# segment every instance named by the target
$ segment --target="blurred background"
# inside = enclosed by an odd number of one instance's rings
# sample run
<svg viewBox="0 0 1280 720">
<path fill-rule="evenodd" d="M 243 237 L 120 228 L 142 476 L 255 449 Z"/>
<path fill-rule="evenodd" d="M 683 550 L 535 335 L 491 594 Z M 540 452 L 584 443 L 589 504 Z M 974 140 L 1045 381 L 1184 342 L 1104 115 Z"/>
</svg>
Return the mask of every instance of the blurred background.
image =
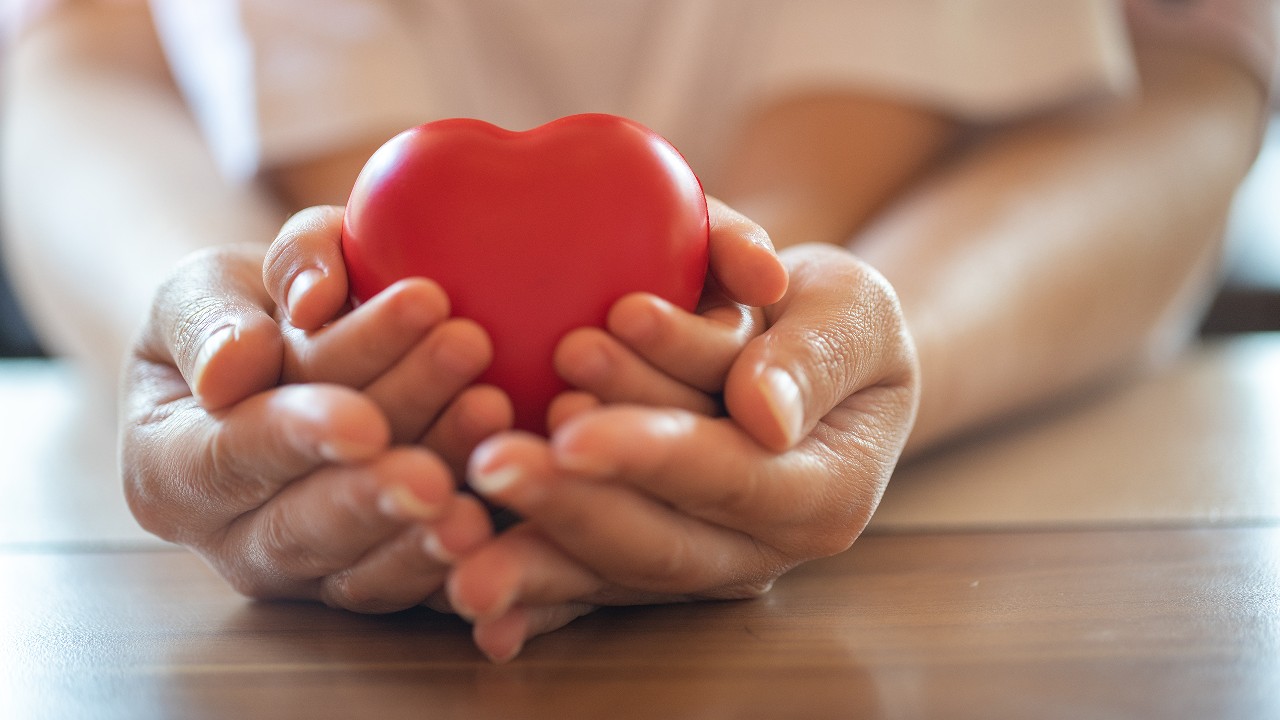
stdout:
<svg viewBox="0 0 1280 720">
<path fill-rule="evenodd" d="M 1224 259 L 1222 288 L 1201 329 L 1207 335 L 1257 331 L 1280 330 L 1280 73 L 1277 73 L 1277 89 L 1273 95 L 1273 115 L 1266 143 L 1250 175 L 1241 189 L 1227 234 L 1227 251 Z M 3 251 L 4 243 L 0 241 L 0 357 L 38 357 L 45 354 L 37 335 L 26 320 L 9 278 Z M 12 0 L 0 0 L 0 122 L 4 121 L 4 64 L 3 53 L 6 37 L 22 7 L 37 8 L 42 0 L 19 3 Z M 0 234 L 5 226 L 0 214 Z"/>
<path fill-rule="evenodd" d="M 34 334 L 22 313 L 21 308 L 12 291 L 2 257 L 0 257 L 0 358 L 40 356 L 44 354 Z"/>
<path fill-rule="evenodd" d="M 1272 119 L 1263 149 L 1237 197 L 1227 236 L 1227 253 L 1223 286 L 1202 328 L 1208 333 L 1242 332 L 1264 330 L 1280 330 L 1280 92 L 1274 98 Z"/>
</svg>

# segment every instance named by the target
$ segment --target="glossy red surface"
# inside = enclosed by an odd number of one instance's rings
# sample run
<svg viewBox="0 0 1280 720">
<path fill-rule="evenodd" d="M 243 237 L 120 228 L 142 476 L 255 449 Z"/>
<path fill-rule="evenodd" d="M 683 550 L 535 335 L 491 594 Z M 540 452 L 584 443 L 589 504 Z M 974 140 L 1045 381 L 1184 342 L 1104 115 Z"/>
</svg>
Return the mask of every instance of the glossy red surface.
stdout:
<svg viewBox="0 0 1280 720">
<path fill-rule="evenodd" d="M 358 178 L 348 205 L 343 231 L 343 246 L 354 299 L 365 300 L 403 277 L 424 276 L 437 281 L 450 297 L 454 315 L 474 319 L 491 334 L 495 354 L 492 366 L 482 379 L 508 391 L 515 405 L 517 427 L 542 433 L 547 405 L 566 385 L 553 373 L 552 356 L 555 345 L 570 329 L 603 325 L 609 308 L 620 297 L 635 291 L 651 292 L 689 310 L 696 305 L 706 275 L 708 232 L 706 201 L 697 178 L 677 151 L 660 136 L 632 121 L 607 114 L 573 115 L 525 132 L 511 132 L 478 120 L 452 119 L 425 124 L 396 136 L 373 155 Z"/>
</svg>

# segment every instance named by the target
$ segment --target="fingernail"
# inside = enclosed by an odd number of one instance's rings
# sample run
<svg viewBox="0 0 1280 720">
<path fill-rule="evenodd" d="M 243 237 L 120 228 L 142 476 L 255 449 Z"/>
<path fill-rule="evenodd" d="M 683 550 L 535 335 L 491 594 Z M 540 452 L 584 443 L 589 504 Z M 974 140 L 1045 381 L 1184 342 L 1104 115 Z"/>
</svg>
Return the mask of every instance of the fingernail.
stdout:
<svg viewBox="0 0 1280 720">
<path fill-rule="evenodd" d="M 472 489 L 484 496 L 498 495 L 502 493 L 517 483 L 524 476 L 521 468 L 515 465 L 500 465 L 494 468 L 478 469 L 473 472 L 469 482 Z"/>
<path fill-rule="evenodd" d="M 199 397 L 203 378 L 208 368 L 210 360 L 230 343 L 238 338 L 238 326 L 234 324 L 228 324 L 217 329 L 206 338 L 197 353 L 193 365 L 191 382 L 193 393 Z"/>
<path fill-rule="evenodd" d="M 799 440 L 803 427 L 804 409 L 799 387 L 790 374 L 780 368 L 772 367 L 763 371 L 760 382 L 760 389 L 772 415 L 783 433 L 787 446 L 791 447 Z"/>
<path fill-rule="evenodd" d="M 397 518 L 408 517 L 419 520 L 434 520 L 440 515 L 440 508 L 425 502 L 409 488 L 401 485 L 384 489 L 379 497 L 379 508 L 386 515 Z"/>
<path fill-rule="evenodd" d="M 368 457 L 371 449 L 369 445 L 340 440 L 328 440 L 320 443 L 317 447 L 317 451 L 321 458 L 329 462 L 338 463 L 344 463 L 362 460 Z"/>
<path fill-rule="evenodd" d="M 427 530 L 423 538 L 422 546 L 425 553 L 442 564 L 449 565 L 456 561 L 456 556 L 444 547 L 438 535 L 433 531 Z"/>
<path fill-rule="evenodd" d="M 292 281 L 286 295 L 286 312 L 292 317 L 293 311 L 297 304 L 325 277 L 325 273 L 317 268 L 308 268 L 299 273 Z"/>
</svg>

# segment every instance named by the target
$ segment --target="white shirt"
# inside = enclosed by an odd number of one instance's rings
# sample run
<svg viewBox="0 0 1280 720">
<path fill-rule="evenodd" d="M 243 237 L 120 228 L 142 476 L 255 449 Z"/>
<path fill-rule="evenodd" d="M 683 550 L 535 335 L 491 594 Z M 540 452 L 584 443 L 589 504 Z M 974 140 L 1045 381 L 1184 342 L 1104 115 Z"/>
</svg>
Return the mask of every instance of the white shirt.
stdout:
<svg viewBox="0 0 1280 720">
<path fill-rule="evenodd" d="M 704 180 L 715 178 L 729 139 L 750 110 L 782 94 L 845 89 L 888 94 L 975 122 L 1008 119 L 1088 97 L 1119 96 L 1135 88 L 1135 71 L 1121 2 L 1113 0 L 611 0 L 151 0 L 157 23 L 177 76 L 223 169 L 236 178 L 372 135 L 387 137 L 402 129 L 442 117 L 478 117 L 511 129 L 526 129 L 567 114 L 590 111 L 622 114 L 650 126 L 676 144 Z"/>
</svg>

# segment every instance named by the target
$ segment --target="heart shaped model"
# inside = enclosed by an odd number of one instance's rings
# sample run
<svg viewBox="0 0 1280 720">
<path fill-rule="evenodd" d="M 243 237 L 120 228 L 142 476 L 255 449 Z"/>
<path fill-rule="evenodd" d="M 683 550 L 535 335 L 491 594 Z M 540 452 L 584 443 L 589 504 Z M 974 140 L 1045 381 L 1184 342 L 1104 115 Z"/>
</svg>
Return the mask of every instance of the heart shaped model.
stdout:
<svg viewBox="0 0 1280 720">
<path fill-rule="evenodd" d="M 480 380 L 507 391 L 516 409 L 516 427 L 545 434 L 547 406 L 566 385 L 553 370 L 554 346 L 569 331 L 586 326 L 603 327 L 609 307 L 629 292 L 648 291 L 690 311 L 698 301 L 706 276 L 709 228 L 706 201 L 699 181 L 675 148 L 657 134 L 636 122 L 612 115 L 590 114 L 566 117 L 525 132 L 512 132 L 475 119 L 450 119 L 426 124 L 397 135 L 371 157 L 356 181 L 344 218 L 342 244 L 354 301 L 365 301 L 399 279 L 418 275 L 438 282 L 449 296 L 454 315 L 475 320 L 489 333 L 495 350 L 492 365 Z"/>
</svg>

